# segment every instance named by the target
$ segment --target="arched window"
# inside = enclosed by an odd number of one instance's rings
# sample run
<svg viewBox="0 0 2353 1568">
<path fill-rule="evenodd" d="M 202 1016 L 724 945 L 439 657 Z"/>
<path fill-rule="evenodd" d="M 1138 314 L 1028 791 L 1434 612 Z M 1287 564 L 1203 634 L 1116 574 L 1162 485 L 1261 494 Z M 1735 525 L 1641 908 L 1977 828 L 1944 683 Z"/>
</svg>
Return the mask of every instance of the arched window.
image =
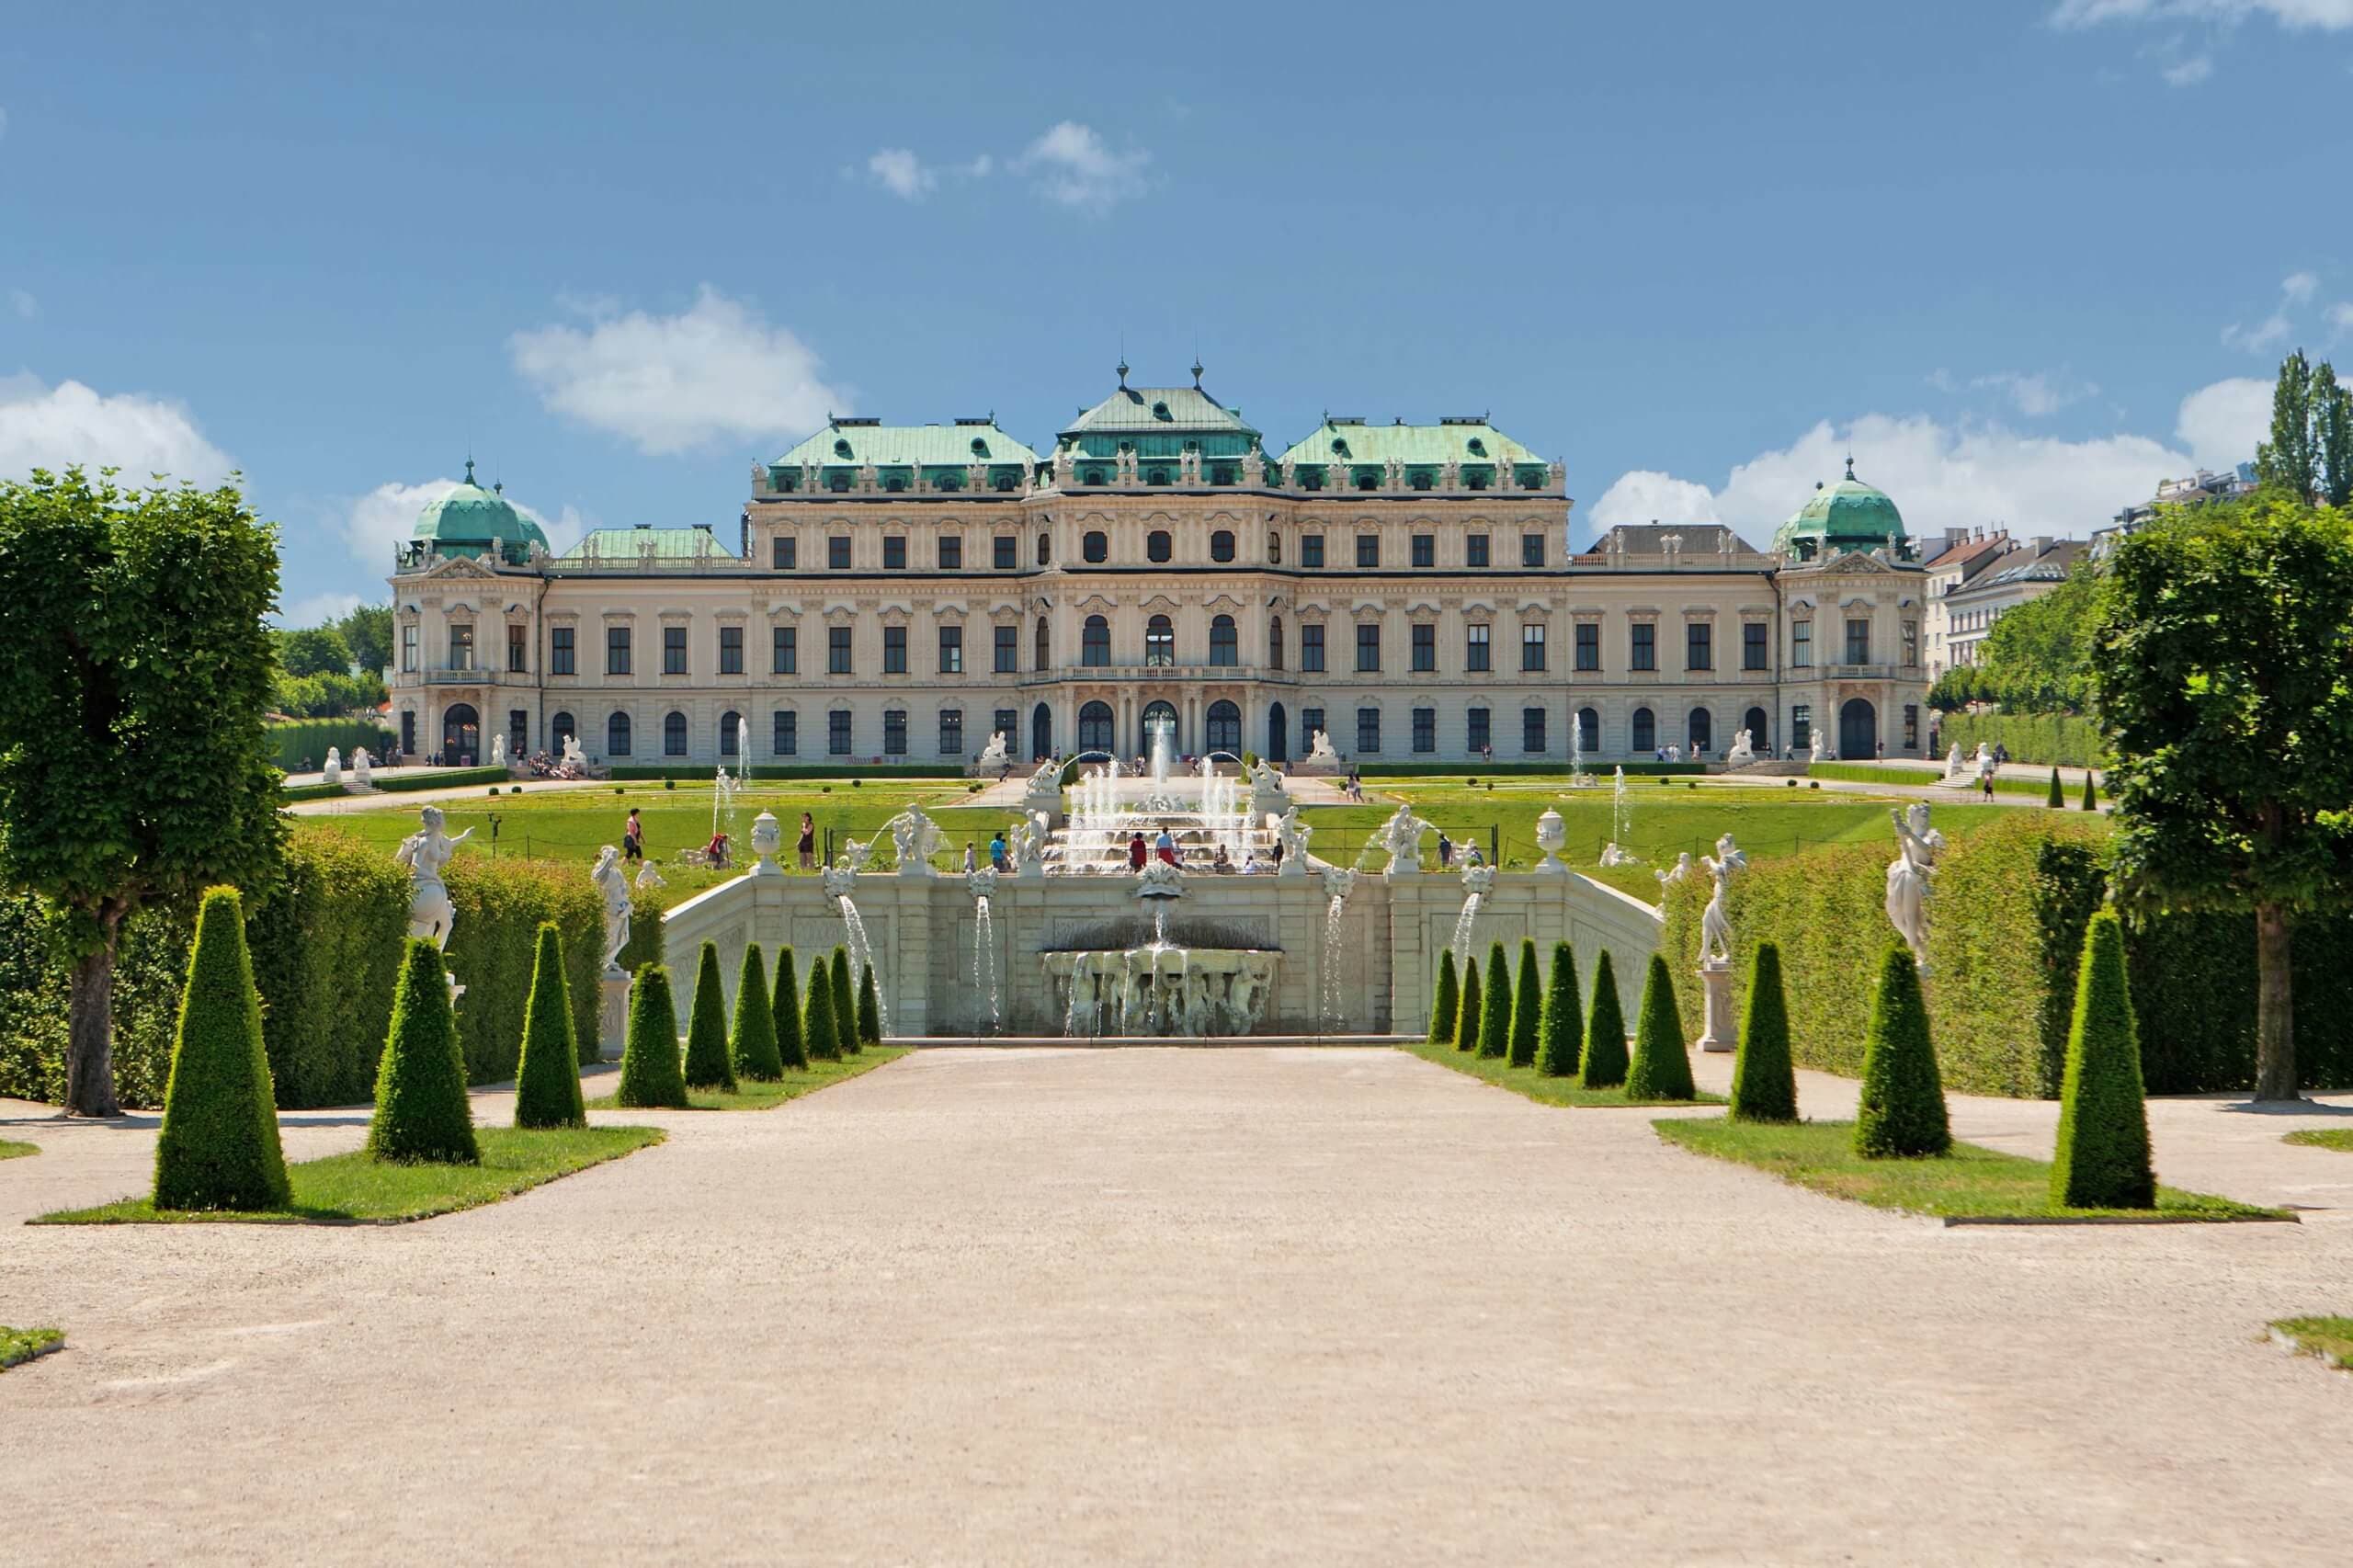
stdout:
<svg viewBox="0 0 2353 1568">
<path fill-rule="evenodd" d="M 1050 534 L 1040 531 L 1036 542 L 1036 561 L 1038 565 L 1044 566 L 1050 563 L 1051 553 Z"/>
<path fill-rule="evenodd" d="M 1108 559 L 1108 536 L 1103 530 L 1087 531 L 1083 537 L 1082 553 L 1084 561 L 1089 563 L 1102 563 Z"/>
<path fill-rule="evenodd" d="M 1091 701 L 1082 706 L 1078 715 L 1078 746 L 1081 751 L 1108 752 L 1112 746 L 1114 717 L 1111 708 L 1102 701 Z"/>
<path fill-rule="evenodd" d="M 1597 710 L 1590 707 L 1580 709 L 1577 718 L 1577 744 L 1581 753 L 1592 754 L 1600 751 L 1600 722 Z"/>
<path fill-rule="evenodd" d="M 1269 530 L 1267 536 L 1267 560 L 1270 564 L 1280 564 L 1282 559 L 1280 537 L 1279 531 Z"/>
<path fill-rule="evenodd" d="M 1747 710 L 1743 722 L 1744 725 L 1750 733 L 1751 745 L 1761 753 L 1770 749 L 1769 722 L 1766 711 L 1760 708 L 1752 707 Z"/>
<path fill-rule="evenodd" d="M 1166 563 L 1172 559 L 1173 549 L 1171 534 L 1165 530 L 1153 530 L 1147 537 L 1147 556 L 1150 561 L 1156 563 Z"/>
<path fill-rule="evenodd" d="M 1687 734 L 1688 750 L 1695 756 L 1713 747 L 1711 713 L 1704 708 L 1693 708 L 1688 717 Z"/>
<path fill-rule="evenodd" d="M 1210 664 L 1213 665 L 1233 666 L 1238 663 L 1236 626 L 1233 616 L 1221 614 L 1213 618 L 1211 628 L 1210 645 Z"/>
<path fill-rule="evenodd" d="M 574 715 L 568 710 L 557 712 L 551 718 L 549 731 L 551 750 L 561 756 L 565 741 L 576 735 L 577 732 Z"/>
<path fill-rule="evenodd" d="M 740 715 L 733 710 L 722 714 L 719 723 L 719 755 L 723 757 L 738 756 L 740 753 L 738 744 Z"/>
<path fill-rule="evenodd" d="M 1242 744 L 1242 722 L 1239 707 L 1230 700 L 1220 700 L 1211 705 L 1206 717 L 1206 751 L 1213 753 L 1222 751 L 1239 754 Z"/>
<path fill-rule="evenodd" d="M 1172 665 L 1175 662 L 1173 623 L 1167 615 L 1154 615 L 1148 622 L 1145 642 L 1145 665 Z"/>
<path fill-rule="evenodd" d="M 1631 750 L 1636 753 L 1652 752 L 1657 748 L 1654 716 L 1650 708 L 1643 707 L 1634 710 L 1631 720 Z"/>
<path fill-rule="evenodd" d="M 1267 656 L 1269 668 L 1279 671 L 1284 668 L 1285 651 L 1283 624 L 1280 616 L 1271 618 L 1269 624 Z"/>
<path fill-rule="evenodd" d="M 1041 617 L 1036 621 L 1034 635 L 1034 669 L 1043 672 L 1050 665 L 1051 642 L 1049 625 L 1045 618 Z"/>
<path fill-rule="evenodd" d="M 1104 667 L 1109 665 L 1109 635 L 1107 617 L 1092 614 L 1085 621 L 1083 630 L 1082 665 L 1091 667 Z"/>
<path fill-rule="evenodd" d="M 606 751 L 608 757 L 630 756 L 631 750 L 631 727 L 628 713 L 617 711 L 608 717 Z"/>
<path fill-rule="evenodd" d="M 668 756 L 684 756 L 688 755 L 688 722 L 682 712 L 673 710 L 665 717 L 664 727 L 665 755 Z"/>
<path fill-rule="evenodd" d="M 1231 562 L 1234 558 L 1235 551 L 1234 536 L 1231 531 L 1220 529 L 1212 532 L 1211 539 L 1211 554 L 1213 561 L 1219 562 Z"/>
</svg>

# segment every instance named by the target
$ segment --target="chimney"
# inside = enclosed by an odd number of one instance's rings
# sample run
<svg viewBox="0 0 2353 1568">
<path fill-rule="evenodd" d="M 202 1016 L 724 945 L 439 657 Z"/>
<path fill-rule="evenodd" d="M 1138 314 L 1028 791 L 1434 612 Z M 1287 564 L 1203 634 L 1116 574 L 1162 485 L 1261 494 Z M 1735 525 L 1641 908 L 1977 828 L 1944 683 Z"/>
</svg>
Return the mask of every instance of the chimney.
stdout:
<svg viewBox="0 0 2353 1568">
<path fill-rule="evenodd" d="M 2047 553 L 2051 551 L 2054 541 L 2051 536 L 2035 536 L 2030 541 L 2033 552 L 2038 556 Z"/>
</svg>

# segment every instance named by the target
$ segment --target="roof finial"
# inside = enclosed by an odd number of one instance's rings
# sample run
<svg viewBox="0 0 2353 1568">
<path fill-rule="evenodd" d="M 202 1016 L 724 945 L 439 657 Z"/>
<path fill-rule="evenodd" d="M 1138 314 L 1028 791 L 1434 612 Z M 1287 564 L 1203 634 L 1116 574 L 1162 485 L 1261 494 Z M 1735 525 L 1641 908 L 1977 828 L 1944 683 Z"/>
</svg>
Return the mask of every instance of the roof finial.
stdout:
<svg viewBox="0 0 2353 1568">
<path fill-rule="evenodd" d="M 1119 379 L 1119 385 L 1121 390 L 1125 390 L 1126 386 L 1125 378 L 1129 372 L 1130 367 L 1125 359 L 1123 352 L 1116 368 Z"/>
<path fill-rule="evenodd" d="M 470 485 L 474 484 L 474 461 L 470 452 L 465 460 L 465 483 Z"/>
<path fill-rule="evenodd" d="M 1846 478 L 1850 481 L 1855 478 L 1854 470 L 1854 459 L 1850 451 L 1846 460 Z"/>
<path fill-rule="evenodd" d="M 1195 390 L 1200 390 L 1201 379 L 1204 369 L 1197 352 L 1190 369 Z"/>
</svg>

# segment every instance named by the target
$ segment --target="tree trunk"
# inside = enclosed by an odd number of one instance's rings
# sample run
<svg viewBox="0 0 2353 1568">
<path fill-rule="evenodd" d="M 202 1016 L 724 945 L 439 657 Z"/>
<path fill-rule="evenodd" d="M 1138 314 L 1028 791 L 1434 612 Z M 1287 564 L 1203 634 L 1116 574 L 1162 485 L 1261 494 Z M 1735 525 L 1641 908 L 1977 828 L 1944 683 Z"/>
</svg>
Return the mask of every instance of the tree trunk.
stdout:
<svg viewBox="0 0 2353 1568">
<path fill-rule="evenodd" d="M 111 1057 L 111 999 L 119 922 L 104 921 L 105 946 L 76 960 L 71 976 L 65 1104 L 68 1115 L 110 1119 L 121 1114 L 113 1085 Z"/>
<path fill-rule="evenodd" d="M 2277 903 L 2258 903 L 2256 911 L 2258 971 L 2258 995 L 2255 1099 L 2260 1102 L 2299 1099 L 2294 1044 L 2290 932 L 2287 907 Z"/>
</svg>

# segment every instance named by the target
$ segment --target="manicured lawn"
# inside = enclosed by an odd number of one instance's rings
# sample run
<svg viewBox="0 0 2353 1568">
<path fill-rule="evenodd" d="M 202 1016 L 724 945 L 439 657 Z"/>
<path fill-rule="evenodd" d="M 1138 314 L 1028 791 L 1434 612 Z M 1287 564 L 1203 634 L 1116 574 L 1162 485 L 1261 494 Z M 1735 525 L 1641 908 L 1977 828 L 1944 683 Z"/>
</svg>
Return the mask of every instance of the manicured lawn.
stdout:
<svg viewBox="0 0 2353 1568">
<path fill-rule="evenodd" d="M 856 1057 L 841 1061 L 818 1061 L 804 1070 L 789 1070 L 783 1078 L 773 1082 L 742 1082 L 735 1093 L 688 1089 L 689 1108 L 702 1110 L 762 1110 L 870 1072 L 907 1053 L 911 1047 L 868 1046 Z M 587 1102 L 590 1108 L 613 1108 L 613 1101 L 609 1096 Z"/>
<path fill-rule="evenodd" d="M 2331 1315 L 2275 1320 L 2268 1325 L 2271 1329 L 2294 1340 L 2298 1352 L 2316 1357 L 2340 1369 L 2353 1370 L 2353 1317 Z"/>
<path fill-rule="evenodd" d="M 31 1143 L 0 1139 L 0 1160 L 34 1155 L 40 1152 L 38 1146 Z"/>
<path fill-rule="evenodd" d="M 1564 1106 L 1608 1108 L 1654 1107 L 1683 1104 L 1722 1105 L 1722 1097 L 1702 1092 L 1692 1101 L 1633 1100 L 1627 1097 L 1622 1086 L 1588 1089 L 1578 1079 L 1552 1077 L 1539 1074 L 1533 1067 L 1510 1067 L 1502 1060 L 1456 1051 L 1450 1044 L 1434 1046 L 1423 1041 L 1406 1048 L 1425 1060 L 1479 1079 L 1543 1103 Z"/>
<path fill-rule="evenodd" d="M 53 1328 L 18 1329 L 0 1324 L 0 1371 L 54 1349 L 63 1344 L 63 1331 Z"/>
<path fill-rule="evenodd" d="M 2054 1209 L 2050 1203 L 2050 1164 L 1957 1142 L 1949 1157 L 1915 1160 L 1865 1160 L 1854 1153 L 1852 1122 L 1811 1121 L 1784 1125 L 1737 1123 L 1721 1118 L 1662 1119 L 1653 1122 L 1661 1138 L 1697 1153 L 1755 1166 L 1795 1185 L 1871 1206 L 1946 1218 L 2023 1218 L 2053 1219 L 2114 1216 L 2145 1220 L 2151 1211 Z M 2155 1216 L 2167 1220 L 2205 1221 L 2285 1217 L 2285 1210 L 2242 1204 L 2226 1199 L 2159 1187 Z"/>
<path fill-rule="evenodd" d="M 1809 766 L 1808 778 L 1837 781 L 1903 784 L 1916 787 L 1940 785 L 1944 778 L 1943 768 L 1870 764 L 1825 763 Z M 1995 781 L 1996 794 L 2040 800 L 2047 799 L 2049 781 L 2047 773 L 2040 778 L 1997 775 Z M 2063 774 L 2062 789 L 2068 811 L 2079 808 L 2082 786 L 2079 775 L 2072 780 Z M 1965 800 L 1980 789 L 1972 770 L 1969 789 L 1949 788 L 1954 800 Z"/>
<path fill-rule="evenodd" d="M 599 1127 L 532 1131 L 489 1127 L 476 1129 L 483 1162 L 476 1166 L 381 1164 L 357 1151 L 290 1165 L 294 1201 L 288 1210 L 254 1212 L 157 1211 L 143 1196 L 96 1208 L 45 1214 L 32 1223 L 83 1224 L 220 1221 L 300 1223 L 397 1222 L 416 1220 L 493 1202 L 662 1141 L 665 1134 L 652 1127 Z"/>
<path fill-rule="evenodd" d="M 2284 1135 L 2283 1142 L 2292 1144 L 2322 1147 L 2353 1153 L 2353 1128 L 2332 1128 L 2300 1131 Z"/>
</svg>

